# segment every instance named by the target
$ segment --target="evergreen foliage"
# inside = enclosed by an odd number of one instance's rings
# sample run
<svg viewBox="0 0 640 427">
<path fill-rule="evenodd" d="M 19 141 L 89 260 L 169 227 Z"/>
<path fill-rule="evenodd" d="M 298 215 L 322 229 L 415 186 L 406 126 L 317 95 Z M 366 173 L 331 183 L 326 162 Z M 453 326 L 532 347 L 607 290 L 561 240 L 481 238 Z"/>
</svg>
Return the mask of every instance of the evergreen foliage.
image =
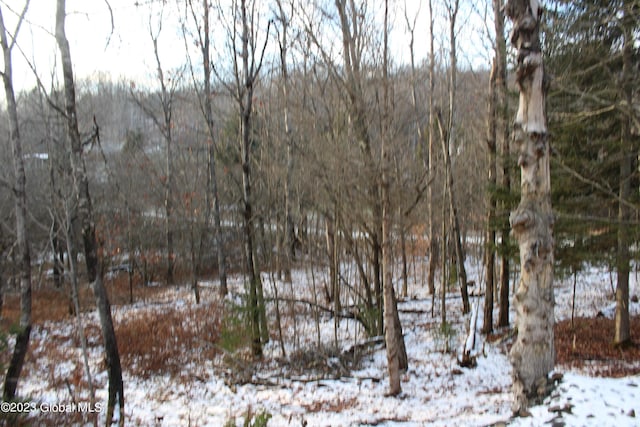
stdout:
<svg viewBox="0 0 640 427">
<path fill-rule="evenodd" d="M 624 122 L 634 116 L 637 124 L 638 114 L 638 94 L 635 88 L 631 112 L 622 95 L 623 46 L 625 34 L 634 38 L 632 60 L 634 71 L 633 84 L 636 89 L 640 80 L 638 70 L 640 56 L 638 39 L 639 33 L 640 3 L 636 1 L 618 0 L 603 2 L 596 0 L 577 0 L 572 2 L 554 1 L 547 3 L 547 25 L 554 31 L 546 31 L 545 46 L 547 70 L 552 77 L 548 100 L 550 104 L 549 126 L 551 131 L 554 155 L 552 160 L 553 204 L 557 217 L 554 229 L 556 237 L 556 260 L 561 270 L 577 271 L 585 261 L 615 266 L 621 181 L 629 180 L 633 189 L 631 197 L 623 202 L 634 206 L 628 230 L 635 236 L 638 231 L 638 163 L 635 155 L 631 176 L 621 177 L 620 164 L 623 151 L 631 150 L 636 153 L 640 147 L 637 127 L 633 129 L 630 141 L 622 137 Z M 638 255 L 632 248 L 632 259 Z"/>
</svg>

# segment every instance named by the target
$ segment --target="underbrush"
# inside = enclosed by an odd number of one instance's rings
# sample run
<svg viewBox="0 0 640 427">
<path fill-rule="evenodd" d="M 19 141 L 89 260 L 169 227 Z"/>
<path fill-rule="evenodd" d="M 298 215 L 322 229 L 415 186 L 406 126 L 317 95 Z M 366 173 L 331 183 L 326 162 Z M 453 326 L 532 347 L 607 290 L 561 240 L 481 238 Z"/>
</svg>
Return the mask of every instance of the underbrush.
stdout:
<svg viewBox="0 0 640 427">
<path fill-rule="evenodd" d="M 621 377 L 640 373 L 640 316 L 631 318 L 631 344 L 622 348 L 613 345 L 612 341 L 615 328 L 614 320 L 602 317 L 590 318 L 575 318 L 573 328 L 570 320 L 564 320 L 555 325 L 555 344 L 558 364 L 587 369 L 590 375 L 608 377 Z"/>
<path fill-rule="evenodd" d="M 188 306 L 181 308 L 172 307 L 161 310 L 150 310 L 142 311 L 117 323 L 115 327 L 123 369 L 134 375 L 146 378 L 154 374 L 164 373 L 176 375 L 189 363 L 198 363 L 213 359 L 218 352 L 217 343 L 220 337 L 223 314 L 221 307 L 216 301 L 195 306 Z"/>
</svg>

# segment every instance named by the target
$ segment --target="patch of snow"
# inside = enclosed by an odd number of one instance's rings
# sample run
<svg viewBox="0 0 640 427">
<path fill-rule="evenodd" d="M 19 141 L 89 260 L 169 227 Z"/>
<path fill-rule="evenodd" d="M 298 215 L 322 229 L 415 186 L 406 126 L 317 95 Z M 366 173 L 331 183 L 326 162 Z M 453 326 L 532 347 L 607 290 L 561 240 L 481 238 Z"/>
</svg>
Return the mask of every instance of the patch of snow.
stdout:
<svg viewBox="0 0 640 427">
<path fill-rule="evenodd" d="M 283 346 L 288 357 L 297 352 L 323 348 L 328 352 L 318 356 L 334 374 L 325 376 L 311 372 L 294 372 L 296 367 L 276 362 L 282 355 L 277 329 L 272 326 L 272 341 L 264 347 L 265 358 L 253 375 L 253 384 L 236 383 L 221 360 L 203 361 L 194 357 L 194 362 L 186 364 L 178 376 L 156 375 L 146 378 L 135 377 L 124 367 L 126 425 L 197 426 L 220 426 L 231 420 L 242 426 L 247 413 L 258 414 L 263 411 L 272 415 L 268 425 L 350 426 L 367 425 L 398 426 L 485 426 L 503 422 L 516 426 L 539 426 L 558 418 L 567 426 L 637 426 L 640 413 L 640 377 L 611 378 L 593 378 L 576 371 L 567 371 L 554 393 L 541 405 L 531 408 L 532 417 L 511 419 L 511 367 L 503 345 L 477 341 L 473 349 L 478 361 L 475 368 L 459 368 L 455 354 L 442 353 L 439 328 L 439 298 L 434 302 L 436 317 L 431 317 L 431 297 L 419 278 L 409 278 L 409 298 L 398 302 L 409 360 L 409 370 L 402 377 L 402 394 L 397 397 L 387 397 L 386 353 L 382 345 L 373 345 L 353 370 L 341 370 L 342 359 L 331 351 L 337 341 L 340 350 L 345 351 L 367 340 L 362 325 L 352 319 L 337 319 L 306 304 L 281 301 Z M 20 395 L 38 402 L 64 404 L 72 402 L 65 381 L 83 365 L 73 319 L 65 322 L 46 322 L 33 328 L 35 360 L 29 360 L 19 390 Z M 292 284 L 276 280 L 270 275 L 263 275 L 265 296 L 271 298 L 275 287 L 282 298 L 314 301 L 313 288 L 319 304 L 324 304 L 323 285 L 328 279 L 327 270 L 294 270 Z M 576 298 L 576 314 L 591 317 L 611 306 L 609 273 L 594 268 L 579 275 Z M 166 309 L 191 310 L 195 307 L 190 288 L 167 288 L 149 301 L 113 308 L 114 322 L 150 311 L 160 314 Z M 447 296 L 448 316 L 454 329 L 455 348 L 472 348 L 466 329 L 469 318 L 461 315 L 461 300 L 456 292 Z M 98 402 L 106 402 L 107 375 L 99 342 L 90 342 L 89 357 Z M 571 316 L 573 279 L 556 281 L 556 319 L 565 319 Z M 229 277 L 230 300 L 240 304 L 245 282 L 242 276 Z M 218 298 L 218 282 L 201 282 L 203 304 Z M 483 296 L 472 297 L 475 316 L 474 328 L 481 328 Z M 57 355 L 45 353 L 45 342 L 58 341 L 65 360 L 53 359 Z M 469 263 L 469 278 L 480 285 L 482 276 L 479 263 Z M 84 325 L 99 325 L 96 313 L 83 313 Z M 73 390 L 76 400 L 88 401 L 88 390 Z M 343 266 L 345 277 L 355 276 L 353 266 Z M 632 295 L 638 292 L 637 280 L 632 280 Z M 270 318 L 274 319 L 274 304 L 269 304 Z M 637 313 L 640 308 L 634 303 L 631 311 Z"/>
</svg>

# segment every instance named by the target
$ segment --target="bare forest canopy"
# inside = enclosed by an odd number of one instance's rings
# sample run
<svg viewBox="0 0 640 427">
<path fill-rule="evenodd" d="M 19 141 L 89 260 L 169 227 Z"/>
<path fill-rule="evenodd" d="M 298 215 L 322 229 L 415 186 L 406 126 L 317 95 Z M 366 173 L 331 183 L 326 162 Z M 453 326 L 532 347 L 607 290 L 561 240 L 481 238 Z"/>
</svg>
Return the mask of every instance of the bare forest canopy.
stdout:
<svg viewBox="0 0 640 427">
<path fill-rule="evenodd" d="M 202 47 L 202 24 L 198 5 L 180 18 L 186 29 L 177 33 L 161 23 L 175 19 L 152 1 L 135 9 L 146 12 L 146 27 L 140 29 L 140 37 L 148 39 L 149 62 L 147 82 L 114 81 L 104 73 L 77 82 L 80 131 L 89 137 L 97 124 L 101 138 L 84 146 L 92 193 L 107 255 L 143 250 L 156 254 L 162 247 L 158 225 L 162 222 L 166 178 L 165 130 L 172 129 L 173 150 L 176 247 L 178 264 L 188 264 L 195 234 L 205 236 L 202 254 L 211 254 L 212 232 L 208 226 L 210 181 L 208 147 L 213 146 L 219 179 L 219 200 L 223 225 L 239 224 L 242 218 L 238 203 L 242 188 L 239 136 L 241 127 L 234 76 L 231 16 L 233 9 L 212 5 L 212 26 L 226 37 L 210 40 L 212 51 L 225 55 L 211 65 L 209 93 L 203 93 L 203 61 L 193 46 Z M 255 216 L 265 230 L 277 228 L 285 216 L 283 187 L 288 178 L 291 184 L 290 205 L 297 241 L 310 246 L 310 234 L 322 240 L 316 223 L 325 215 L 334 216 L 343 232 L 372 234 L 371 194 L 367 185 L 380 167 L 379 154 L 372 155 L 373 163 L 364 162 L 352 125 L 353 119 L 349 106 L 353 94 L 344 88 L 348 76 L 338 30 L 340 22 L 331 4 L 303 5 L 288 2 L 278 15 L 274 3 L 271 12 L 252 16 L 256 39 L 252 49 L 266 57 L 255 82 L 252 109 L 254 123 L 251 136 Z M 449 19 L 454 2 L 435 2 L 436 25 L 435 82 L 430 92 L 426 39 L 418 31 L 429 23 L 426 3 L 418 11 L 396 7 L 392 25 L 397 34 L 402 27 L 410 43 L 403 47 L 414 54 L 394 62 L 397 49 L 391 49 L 389 74 L 384 73 L 381 45 L 383 30 L 378 8 L 365 1 L 353 31 L 358 88 L 362 95 L 361 111 L 373 153 L 379 153 L 382 140 L 389 140 L 394 227 L 413 233 L 426 230 L 427 188 L 442 189 L 444 161 L 441 149 L 434 152 L 432 174 L 428 171 L 429 97 L 434 96 L 434 106 L 445 118 L 452 114 L 450 149 L 456 201 L 464 236 L 479 235 L 484 228 L 487 191 L 504 201 L 495 219 L 498 230 L 518 198 L 517 182 L 506 188 L 487 184 L 485 166 L 488 160 L 486 125 L 489 70 L 463 70 L 468 61 L 459 60 L 453 103 L 449 99 L 451 61 L 444 18 Z M 603 24 L 598 32 L 574 17 L 595 8 L 586 1 L 568 4 L 549 2 L 543 20 L 550 84 L 549 115 L 553 149 L 552 174 L 558 248 L 556 263 L 575 270 L 585 258 L 616 265 L 614 253 L 618 204 L 630 205 L 635 215 L 623 220 L 637 230 L 637 200 L 620 198 L 616 178 L 616 113 L 630 114 L 633 142 L 638 136 L 637 90 L 632 93 L 629 107 L 615 99 L 619 79 L 611 67 L 623 69 L 619 33 Z M 65 132 L 60 111 L 63 102 L 61 89 L 56 85 L 19 92 L 18 105 L 26 168 L 33 246 L 40 255 L 50 252 L 51 192 L 65 184 Z M 2 200 L 2 248 L 9 253 L 13 239 L 11 193 L 4 185 L 0 190 Z M 180 66 L 165 69 L 161 57 L 163 47 L 184 53 Z M 486 28 L 492 28 L 490 15 L 463 3 L 465 20 L 456 22 L 459 28 L 467 26 L 471 15 L 484 17 Z M 432 191 L 433 216 L 442 216 L 443 191 Z M 515 115 L 516 89 L 510 77 L 507 116 Z M 624 6 L 616 4 L 598 9 L 603 23 Z M 10 164 L 11 153 L 5 138 L 0 155 L 4 164 Z M 206 97 L 212 105 L 211 124 L 201 112 Z M 383 87 L 388 79 L 389 110 L 383 109 Z M 2 182 L 13 182 L 11 167 L 0 171 Z M 512 179 L 518 180 L 514 159 L 506 159 Z M 482 44 L 493 45 L 492 31 L 486 29 Z M 461 56 L 470 41 L 455 39 Z M 637 30 L 631 61 L 637 70 Z M 628 179 L 637 188 L 637 167 Z M 43 82 L 52 72 L 37 68 Z M 270 244 L 264 242 L 264 258 L 270 258 Z M 230 227 L 224 240 L 236 239 Z M 383 129 L 384 114 L 388 115 L 389 129 Z M 290 150 L 295 162 L 287 162 L 287 146 Z M 75 52 L 77 62 L 86 53 Z M 173 31 L 174 42 L 164 38 Z M 601 129 L 608 137 L 597 138 Z"/>
</svg>

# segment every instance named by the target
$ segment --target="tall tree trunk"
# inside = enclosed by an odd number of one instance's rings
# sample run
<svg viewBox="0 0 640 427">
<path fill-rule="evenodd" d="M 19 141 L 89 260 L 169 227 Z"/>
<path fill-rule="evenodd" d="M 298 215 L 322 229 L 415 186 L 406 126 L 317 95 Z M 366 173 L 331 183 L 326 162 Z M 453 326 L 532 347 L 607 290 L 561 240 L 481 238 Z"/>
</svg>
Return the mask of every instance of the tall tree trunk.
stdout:
<svg viewBox="0 0 640 427">
<path fill-rule="evenodd" d="M 241 120 L 240 126 L 243 200 L 243 208 L 246 268 L 249 282 L 249 311 L 251 323 L 252 339 L 252 348 L 254 355 L 258 357 L 262 356 L 262 344 L 268 337 L 262 285 L 255 255 L 255 226 L 254 222 L 251 168 L 252 122 L 254 87 L 261 67 L 256 62 L 254 31 L 254 15 L 249 16 L 246 0 L 241 0 L 239 7 L 241 29 L 240 40 L 241 38 L 240 55 L 242 61 L 240 75 L 238 75 L 237 98 L 239 105 Z M 263 63 L 260 57 L 259 64 Z"/>
<path fill-rule="evenodd" d="M 457 207 L 454 192 L 454 180 L 453 167 L 450 154 L 451 147 L 455 145 L 455 123 L 456 119 L 457 65 L 456 28 L 457 15 L 459 11 L 459 0 L 452 0 L 448 6 L 449 20 L 449 36 L 450 46 L 449 59 L 450 63 L 449 78 L 449 113 L 446 131 L 444 135 L 441 128 L 441 139 L 443 146 L 443 152 L 445 160 L 445 177 L 449 182 L 447 186 L 448 190 L 448 196 L 450 207 L 450 214 L 452 218 L 454 246 L 458 279 L 463 303 L 463 314 L 470 313 L 470 307 L 467 284 L 467 277 L 465 263 L 465 255 L 462 242 L 462 238 Z"/>
<path fill-rule="evenodd" d="M 369 237 L 371 252 L 370 258 L 373 270 L 373 278 L 376 307 L 377 311 L 376 324 L 377 334 L 382 335 L 384 326 L 382 269 L 381 264 L 381 243 L 383 215 L 381 201 L 381 192 L 377 165 L 372 154 L 371 141 L 367 120 L 367 113 L 362 85 L 361 60 L 357 42 L 364 36 L 360 34 L 359 15 L 352 0 L 347 8 L 347 0 L 335 0 L 335 4 L 339 17 L 342 36 L 344 68 L 346 76 L 344 81 L 348 98 L 348 108 L 352 129 L 362 155 L 364 164 L 371 180 L 368 184 L 367 192 L 368 197 L 371 202 L 372 222 L 371 230 Z"/>
<path fill-rule="evenodd" d="M 631 142 L 632 112 L 626 112 L 623 120 L 621 142 L 620 178 L 618 218 L 617 278 L 614 343 L 617 347 L 625 345 L 631 342 L 629 308 L 630 238 L 630 228 L 628 224 L 631 215 L 630 208 L 623 202 L 629 199 L 632 193 L 631 188 L 631 176 L 633 172 L 633 160 L 634 154 Z M 623 18 L 624 35 L 621 98 L 625 100 L 628 106 L 633 105 L 633 51 L 634 37 L 629 27 L 633 29 L 634 21 L 630 25 L 625 21 L 629 21 L 632 5 L 624 7 Z"/>
<path fill-rule="evenodd" d="M 429 108 L 428 139 L 428 182 L 433 182 L 435 171 L 435 147 L 434 143 L 435 109 L 434 101 L 435 81 L 435 62 L 434 31 L 433 0 L 428 0 L 430 18 L 429 25 L 430 30 L 429 71 L 429 96 L 428 100 Z M 433 192 L 432 185 L 429 185 L 427 192 L 427 201 L 429 232 L 429 260 L 427 281 L 430 294 L 435 298 L 435 272 L 437 268 L 438 254 L 438 243 L 437 239 Z M 445 235 L 440 237 L 445 240 Z"/>
<path fill-rule="evenodd" d="M 15 184 L 13 189 L 16 225 L 17 249 L 19 260 L 20 294 L 20 313 L 19 326 L 12 356 L 5 377 L 3 401 L 14 400 L 18 383 L 28 348 L 32 323 L 31 313 L 32 309 L 32 300 L 31 295 L 32 289 L 31 276 L 30 251 L 27 227 L 27 212 L 26 177 L 16 102 L 12 76 L 12 49 L 15 44 L 16 37 L 27 10 L 29 2 L 27 2 L 19 18 L 19 22 L 9 43 L 1 7 L 0 11 L 0 43 L 2 47 L 4 60 L 4 68 L 2 76 L 6 99 L 13 160 Z"/>
<path fill-rule="evenodd" d="M 495 83 L 496 61 L 495 58 L 490 75 L 488 103 L 487 132 L 487 147 L 489 152 L 487 169 L 488 171 L 488 187 L 487 194 L 488 202 L 487 206 L 484 256 L 485 268 L 485 288 L 484 311 L 482 333 L 489 334 L 493 331 L 493 312 L 494 300 L 495 274 L 495 241 L 496 237 L 495 224 L 496 200 L 495 194 L 496 178 L 496 120 Z"/>
<path fill-rule="evenodd" d="M 60 50 L 65 92 L 67 130 L 69 141 L 71 145 L 70 149 L 71 165 L 74 176 L 74 183 L 76 187 L 77 207 L 77 217 L 80 221 L 85 260 L 89 282 L 93 282 L 97 279 L 98 263 L 98 251 L 92 214 L 92 204 L 89 189 L 89 183 L 86 172 L 86 168 L 82 155 L 83 148 L 78 126 L 78 120 L 75 102 L 76 98 L 75 87 L 69 44 L 65 34 L 66 0 L 57 0 L 56 25 L 56 39 Z"/>
<path fill-rule="evenodd" d="M 211 80 L 210 41 L 209 0 L 203 0 L 203 37 L 201 49 L 203 62 L 204 93 L 202 96 L 204 112 L 205 117 L 210 140 L 208 150 L 208 164 L 209 174 L 208 178 L 210 199 L 209 207 L 213 209 L 214 237 L 215 242 L 218 267 L 218 275 L 220 282 L 220 295 L 224 297 L 228 292 L 226 265 L 226 259 L 221 225 L 220 204 L 216 168 L 215 143 L 215 130 L 213 117 Z"/>
<path fill-rule="evenodd" d="M 151 33 L 157 69 L 157 77 L 161 87 L 161 101 L 163 117 L 163 123 L 157 122 L 165 141 L 165 169 L 164 190 L 165 226 L 166 262 L 166 266 L 165 279 L 168 286 L 174 284 L 175 264 L 173 222 L 173 158 L 172 105 L 173 91 L 168 89 L 164 78 L 164 74 L 160 59 L 158 47 L 158 36 Z"/>
<path fill-rule="evenodd" d="M 447 206 L 446 199 L 448 192 L 447 188 L 448 180 L 443 179 L 442 197 L 441 212 L 442 210 L 441 233 L 441 251 L 440 249 L 441 257 L 441 296 L 440 294 L 441 302 L 441 328 L 445 327 L 447 323 L 446 302 L 446 296 L 449 278 L 448 275 L 448 262 L 447 233 L 448 229 L 447 224 Z"/>
<path fill-rule="evenodd" d="M 102 269 L 98 261 L 97 244 L 87 176 L 82 155 L 83 148 L 78 127 L 75 88 L 71 56 L 68 40 L 65 32 L 66 0 L 57 0 L 56 21 L 56 39 L 60 52 L 64 80 L 65 108 L 68 136 L 70 144 L 70 157 L 75 186 L 74 191 L 77 199 L 78 209 L 77 213 L 82 225 L 83 240 L 85 245 L 85 256 L 94 258 L 92 266 L 95 270 L 93 288 L 100 320 L 105 349 L 105 357 L 108 373 L 109 383 L 106 425 L 111 425 L 115 417 L 120 426 L 124 426 L 124 398 L 122 372 L 109 301 L 102 279 Z"/>
<path fill-rule="evenodd" d="M 164 138 L 166 143 L 165 160 L 164 206 L 165 208 L 165 242 L 167 250 L 166 259 L 166 274 L 165 279 L 167 285 L 172 285 L 175 280 L 174 274 L 175 264 L 174 245 L 173 224 L 173 176 L 172 139 L 170 127 L 170 123 L 167 129 L 168 136 Z"/>
<path fill-rule="evenodd" d="M 293 215 L 293 174 L 294 162 L 293 151 L 294 145 L 292 132 L 290 123 L 289 104 L 289 86 L 290 86 L 287 62 L 288 44 L 288 33 L 289 21 L 293 15 L 293 3 L 290 4 L 291 7 L 290 16 L 286 14 L 282 0 L 277 0 L 277 4 L 279 11 L 279 20 L 281 25 L 280 54 L 280 58 L 281 76 L 283 81 L 281 88 L 284 105 L 283 117 L 284 125 L 284 134 L 286 145 L 286 168 L 285 187 L 284 191 L 285 195 L 284 235 L 285 261 L 285 278 L 289 283 L 291 280 L 291 264 L 295 259 L 295 231 Z"/>
<path fill-rule="evenodd" d="M 385 340 L 389 375 L 389 395 L 397 395 L 401 392 L 400 369 L 406 369 L 407 362 L 405 345 L 402 333 L 402 329 L 399 319 L 393 282 L 392 233 L 392 208 L 390 198 L 390 183 L 389 170 L 391 166 L 389 151 L 390 101 L 389 87 L 390 83 L 388 73 L 389 68 L 388 57 L 388 16 L 389 12 L 388 0 L 385 0 L 384 18 L 383 69 L 383 104 L 381 158 L 382 238 L 383 298 Z"/>
<path fill-rule="evenodd" d="M 467 283 L 466 269 L 464 265 L 465 259 L 459 223 L 457 207 L 455 202 L 453 174 L 448 143 L 449 139 L 447 131 L 443 129 L 441 117 L 438 117 L 438 121 L 441 137 L 443 154 L 445 161 L 444 169 L 446 185 L 445 184 L 446 194 L 449 203 L 450 217 L 453 229 L 453 241 L 456 260 L 457 275 L 460 288 L 463 306 L 463 314 L 470 313 L 470 307 Z M 445 217 L 442 221 L 446 221 Z"/>
<path fill-rule="evenodd" d="M 504 21 L 503 0 L 493 0 L 494 17 L 496 40 L 496 60 L 495 79 L 497 123 L 498 128 L 496 134 L 500 147 L 500 160 L 502 172 L 500 178 L 500 185 L 502 190 L 506 195 L 510 190 L 510 166 L 509 159 L 510 145 L 509 130 L 510 120 L 508 116 L 507 85 L 506 73 L 507 67 L 507 59 L 506 42 L 504 32 Z M 504 218 L 500 223 L 504 224 L 500 232 L 501 237 L 499 253 L 500 257 L 499 290 L 499 304 L 498 327 L 509 327 L 510 293 L 510 264 L 509 241 L 510 229 L 506 212 L 508 204 L 503 200 L 501 204 Z"/>
<path fill-rule="evenodd" d="M 545 74 L 539 34 L 539 24 L 542 8 L 538 0 L 510 0 L 505 7 L 506 14 L 513 22 L 514 31 L 511 40 L 517 51 L 516 81 L 520 92 L 519 108 L 514 122 L 513 139 L 518 149 L 518 164 L 521 169 L 521 198 L 519 206 L 510 214 L 510 225 L 519 245 L 521 265 L 521 276 L 515 296 L 517 338 L 510 352 L 510 357 L 513 368 L 514 413 L 526 412 L 530 398 L 546 394 L 548 373 L 553 369 L 555 356 L 554 341 L 553 251 L 554 245 L 552 233 L 553 215 L 551 207 L 549 149 L 545 107 Z"/>
</svg>

